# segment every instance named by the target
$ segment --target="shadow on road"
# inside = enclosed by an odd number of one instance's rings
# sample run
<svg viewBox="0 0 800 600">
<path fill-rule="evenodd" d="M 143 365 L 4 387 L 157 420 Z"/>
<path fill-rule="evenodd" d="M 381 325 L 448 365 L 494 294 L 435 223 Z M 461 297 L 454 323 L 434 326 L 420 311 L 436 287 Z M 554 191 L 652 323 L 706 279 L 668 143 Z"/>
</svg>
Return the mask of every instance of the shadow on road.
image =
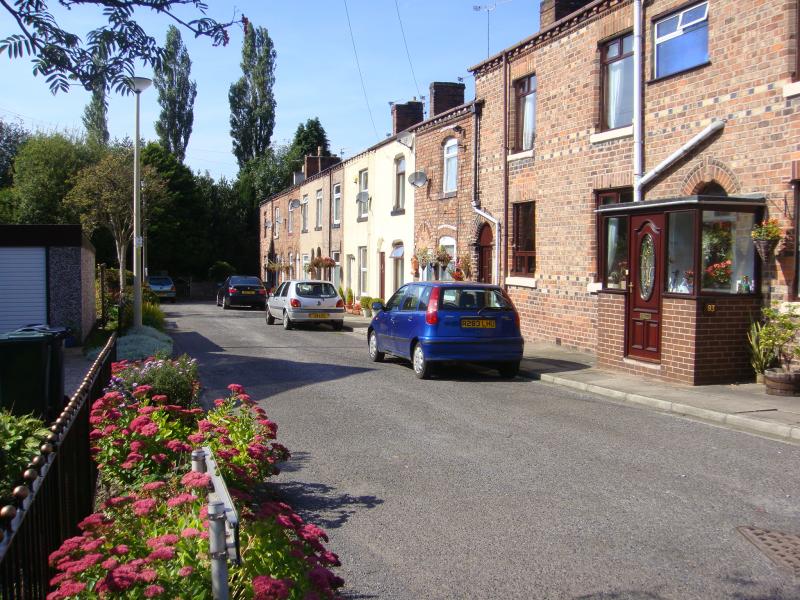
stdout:
<svg viewBox="0 0 800 600">
<path fill-rule="evenodd" d="M 337 493 L 333 487 L 323 484 L 298 481 L 281 481 L 278 487 L 272 490 L 273 496 L 278 500 L 287 502 L 306 520 L 314 523 L 326 529 L 332 529 L 340 527 L 346 523 L 352 515 L 365 509 L 370 509 L 382 504 L 383 500 L 373 495 L 352 496 L 346 493 Z M 283 468 L 284 473 L 290 469 Z"/>
</svg>

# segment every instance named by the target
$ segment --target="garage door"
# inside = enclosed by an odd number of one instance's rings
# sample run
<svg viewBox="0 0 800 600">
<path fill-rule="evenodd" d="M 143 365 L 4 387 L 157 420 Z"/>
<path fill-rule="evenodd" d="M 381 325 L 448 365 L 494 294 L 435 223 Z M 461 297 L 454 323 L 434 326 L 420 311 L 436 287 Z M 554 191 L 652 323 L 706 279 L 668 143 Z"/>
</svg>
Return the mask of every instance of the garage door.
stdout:
<svg viewBox="0 0 800 600">
<path fill-rule="evenodd" d="M 28 324 L 47 322 L 46 267 L 45 248 L 15 248 L 0 248 L 0 333 L 11 331 Z"/>
</svg>

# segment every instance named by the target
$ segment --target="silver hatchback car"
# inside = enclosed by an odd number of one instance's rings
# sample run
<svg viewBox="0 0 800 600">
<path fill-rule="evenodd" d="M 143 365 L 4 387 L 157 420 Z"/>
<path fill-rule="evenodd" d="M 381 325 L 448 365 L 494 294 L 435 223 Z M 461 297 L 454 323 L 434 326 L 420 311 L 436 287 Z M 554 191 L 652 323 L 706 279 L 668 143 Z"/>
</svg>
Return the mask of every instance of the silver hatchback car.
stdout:
<svg viewBox="0 0 800 600">
<path fill-rule="evenodd" d="M 291 329 L 295 323 L 318 323 L 323 322 L 330 323 L 335 330 L 342 330 L 344 315 L 344 302 L 338 294 L 334 286 L 330 282 L 315 280 L 293 280 L 280 284 L 267 300 L 266 313 L 266 323 L 271 326 L 277 320 L 282 322 L 284 329 Z"/>
</svg>

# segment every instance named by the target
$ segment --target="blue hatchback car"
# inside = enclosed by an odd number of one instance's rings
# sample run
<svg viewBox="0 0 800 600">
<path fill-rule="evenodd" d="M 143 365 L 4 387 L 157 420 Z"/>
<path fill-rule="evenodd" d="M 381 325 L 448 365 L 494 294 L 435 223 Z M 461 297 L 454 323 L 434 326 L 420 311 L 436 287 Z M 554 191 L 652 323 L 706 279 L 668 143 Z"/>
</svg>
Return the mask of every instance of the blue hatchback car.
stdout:
<svg viewBox="0 0 800 600">
<path fill-rule="evenodd" d="M 450 361 L 493 364 L 503 377 L 514 377 L 518 372 L 524 344 L 520 331 L 519 316 L 512 302 L 503 289 L 497 286 L 468 282 L 414 282 L 401 287 L 385 304 L 373 303 L 374 316 L 368 330 L 368 345 L 370 359 L 375 362 L 383 361 L 385 354 L 411 359 L 416 377 L 423 379 L 429 376 L 432 363 Z"/>
</svg>

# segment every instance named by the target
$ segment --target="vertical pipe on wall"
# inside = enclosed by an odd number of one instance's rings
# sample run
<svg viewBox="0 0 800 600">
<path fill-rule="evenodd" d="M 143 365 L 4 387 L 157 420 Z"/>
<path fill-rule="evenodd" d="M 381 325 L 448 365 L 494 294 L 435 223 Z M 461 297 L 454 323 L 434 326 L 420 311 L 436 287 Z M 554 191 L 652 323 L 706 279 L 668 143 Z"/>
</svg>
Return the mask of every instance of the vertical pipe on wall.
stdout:
<svg viewBox="0 0 800 600">
<path fill-rule="evenodd" d="M 643 125 L 642 98 L 643 94 L 642 79 L 642 0 L 633 0 L 633 91 L 634 95 L 633 103 L 633 198 L 635 202 L 642 201 L 642 190 L 641 179 L 643 172 Z"/>
<path fill-rule="evenodd" d="M 503 65 L 503 147 L 502 158 L 503 180 L 503 208 L 504 214 L 503 221 L 504 225 L 508 223 L 509 206 L 509 200 L 508 163 L 507 159 L 508 153 L 508 96 L 509 92 L 508 75 L 508 62 L 507 53 L 504 51 L 502 55 Z M 496 270 L 497 276 L 497 283 L 505 285 L 505 280 L 508 274 L 508 261 L 507 257 L 508 249 L 508 227 L 504 227 L 503 236 L 503 276 L 501 281 L 499 270 L 499 266 Z M 500 226 L 498 223 L 497 230 L 498 239 L 500 235 Z M 497 249 L 499 254 L 499 246 L 496 244 Z"/>
</svg>

